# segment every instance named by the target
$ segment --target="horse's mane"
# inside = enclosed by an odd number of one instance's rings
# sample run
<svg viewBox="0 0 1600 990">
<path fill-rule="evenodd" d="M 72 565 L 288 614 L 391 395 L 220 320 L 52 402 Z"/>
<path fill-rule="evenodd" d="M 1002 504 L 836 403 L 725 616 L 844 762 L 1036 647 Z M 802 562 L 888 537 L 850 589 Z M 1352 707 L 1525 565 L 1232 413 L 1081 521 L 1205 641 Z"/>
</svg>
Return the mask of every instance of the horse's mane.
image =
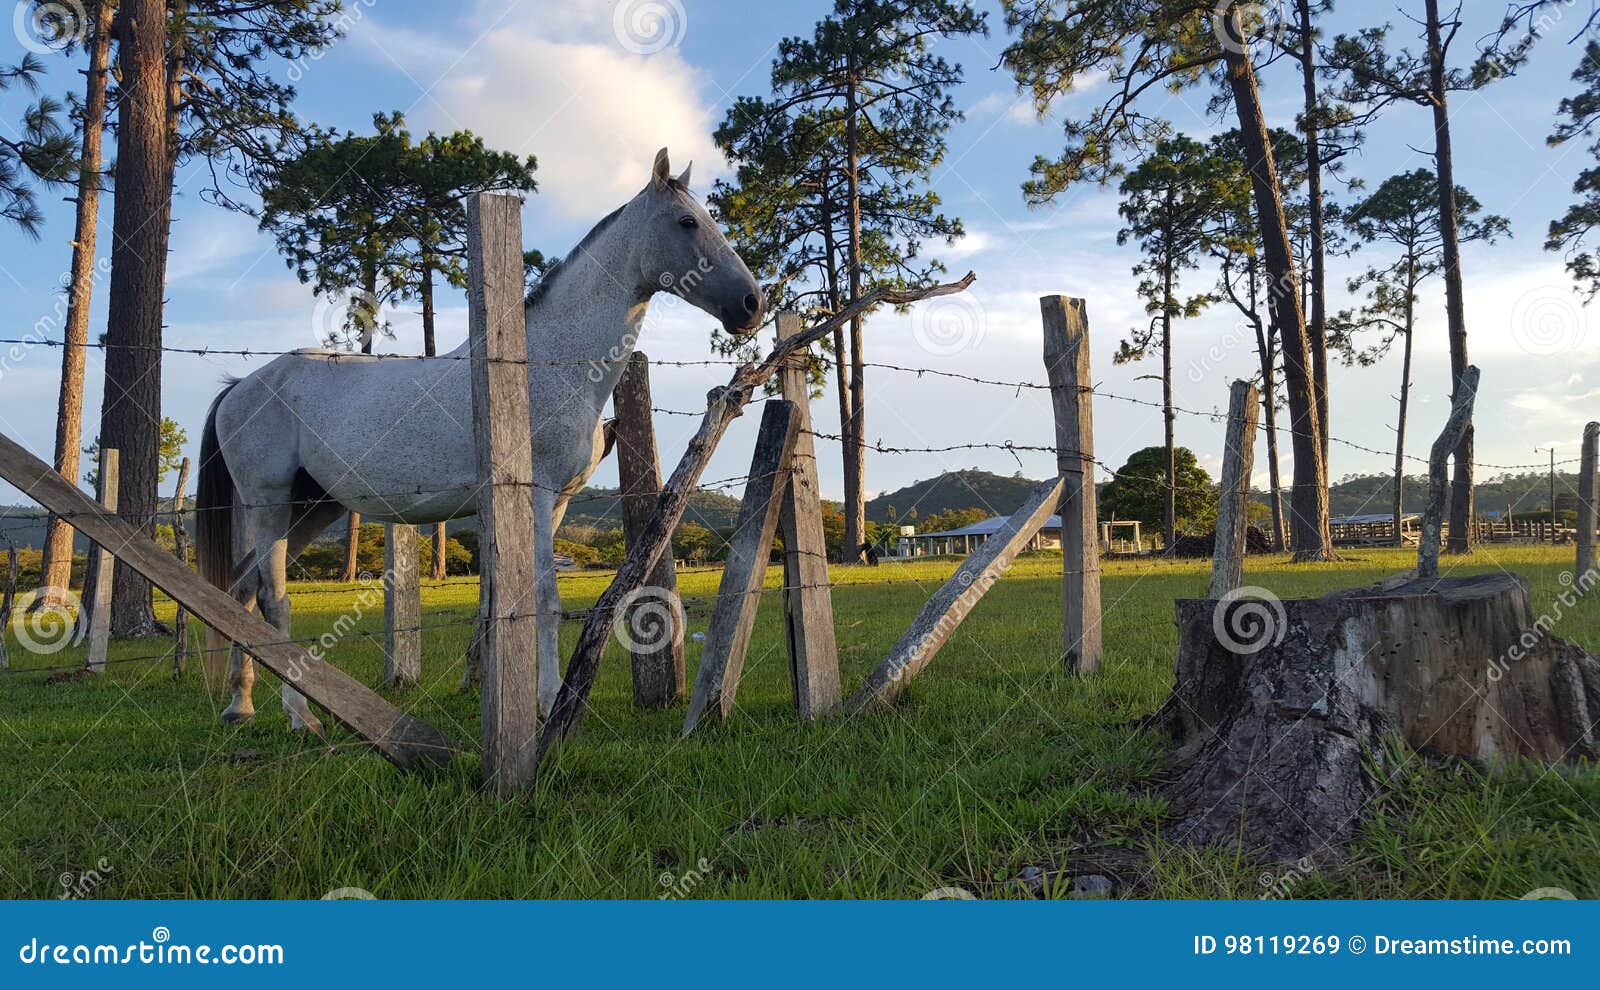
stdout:
<svg viewBox="0 0 1600 990">
<path fill-rule="evenodd" d="M 610 227 L 629 204 L 625 203 L 597 222 L 567 254 L 549 263 L 540 279 L 528 292 L 525 299 L 525 308 L 532 308 L 544 298 L 555 279 L 564 268 L 567 259 L 582 253 L 590 244 Z M 668 183 L 669 188 L 675 191 L 688 193 L 687 187 L 675 178 L 669 178 Z"/>
</svg>

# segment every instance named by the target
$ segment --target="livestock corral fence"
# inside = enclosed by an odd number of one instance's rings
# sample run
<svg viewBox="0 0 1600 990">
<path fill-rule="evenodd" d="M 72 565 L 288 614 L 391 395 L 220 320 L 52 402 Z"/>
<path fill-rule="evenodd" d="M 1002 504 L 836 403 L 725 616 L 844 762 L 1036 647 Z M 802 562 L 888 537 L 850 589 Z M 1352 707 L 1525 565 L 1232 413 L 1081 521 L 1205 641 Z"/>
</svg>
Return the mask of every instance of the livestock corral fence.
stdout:
<svg viewBox="0 0 1600 990">
<path fill-rule="evenodd" d="M 704 412 L 653 407 L 646 356 L 632 353 L 615 393 L 612 435 L 617 456 L 627 554 L 608 587 L 587 611 L 550 718 L 540 725 L 537 684 L 536 558 L 531 548 L 533 479 L 526 339 L 519 198 L 478 193 L 469 204 L 469 357 L 471 370 L 480 544 L 480 608 L 476 619 L 423 623 L 414 526 L 392 525 L 386 540 L 384 683 L 415 683 L 421 670 L 421 630 L 460 621 L 476 625 L 466 683 L 481 676 L 482 750 L 486 786 L 506 796 L 527 787 L 550 748 L 572 736 L 584 715 L 606 645 L 618 624 L 670 623 L 668 635 L 622 638 L 630 644 L 635 701 L 653 707 L 690 695 L 683 733 L 732 712 L 760 599 L 767 591 L 781 591 L 795 709 L 801 719 L 863 713 L 890 703 L 926 666 L 1052 514 L 1060 515 L 1062 554 L 1062 663 L 1073 674 L 1094 673 L 1101 658 L 1100 531 L 1096 509 L 1096 470 L 1115 476 L 1094 454 L 1093 403 L 1095 396 L 1149 406 L 1158 404 L 1095 389 L 1092 377 L 1085 301 L 1057 294 L 1041 298 L 1045 382 L 1003 382 L 932 369 L 877 365 L 902 372 L 945 376 L 1000 388 L 1048 390 L 1055 424 L 1052 445 L 981 441 L 931 449 L 865 445 L 879 452 L 912 454 L 974 449 L 1051 452 L 1058 467 L 929 599 L 888 654 L 848 696 L 841 685 L 814 441 L 843 439 L 813 429 L 806 366 L 808 348 L 863 311 L 884 304 L 902 305 L 966 290 L 974 278 L 913 290 L 880 289 L 809 328 L 794 314 L 778 314 L 776 346 L 759 362 L 663 362 L 733 366 L 729 382 L 710 391 Z M 0 436 L 0 476 L 92 540 L 102 561 L 88 613 L 89 669 L 104 669 L 111 563 L 132 568 L 174 599 L 181 609 L 232 641 L 402 769 L 447 764 L 455 754 L 444 735 L 325 660 L 313 641 L 291 639 L 189 569 L 181 542 L 176 556 L 116 514 L 117 451 L 104 451 L 97 502 L 9 437 Z M 687 690 L 680 615 L 665 615 L 645 591 L 676 595 L 670 541 L 715 449 L 732 422 L 773 377 L 780 392 L 763 403 L 748 474 L 714 484 L 745 484 L 692 690 Z M 1210 596 L 1220 600 L 1240 589 L 1254 445 L 1261 397 L 1252 383 L 1231 383 L 1218 501 Z M 1594 567 L 1596 444 L 1600 423 L 1584 430 L 1578 529 L 1578 574 Z M 698 416 L 701 421 L 674 470 L 663 481 L 651 419 L 656 412 Z M 781 530 L 783 579 L 779 590 L 763 587 L 775 538 Z M 9 618 L 16 579 L 14 550 L 0 619 Z M 1437 505 L 1430 503 L 1422 540 L 1437 539 Z M 1442 474 L 1441 445 L 1436 444 L 1429 471 Z M 262 352 L 168 348 L 197 354 Z M 181 633 L 174 662 L 181 667 L 187 640 Z M 1178 412 L 1215 419 L 1223 414 L 1178 408 Z M 1472 387 L 1457 412 L 1469 419 Z"/>
</svg>

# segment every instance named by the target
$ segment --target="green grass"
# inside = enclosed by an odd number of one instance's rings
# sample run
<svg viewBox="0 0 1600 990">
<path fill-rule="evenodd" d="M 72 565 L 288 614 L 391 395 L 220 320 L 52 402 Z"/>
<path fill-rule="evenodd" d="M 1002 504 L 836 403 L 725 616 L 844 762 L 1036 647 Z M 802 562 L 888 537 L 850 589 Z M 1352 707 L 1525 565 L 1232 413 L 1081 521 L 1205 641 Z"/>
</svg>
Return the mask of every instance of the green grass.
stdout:
<svg viewBox="0 0 1600 990">
<path fill-rule="evenodd" d="M 102 676 L 48 684 L 42 667 L 76 662 L 79 650 L 38 657 L 11 645 L 12 671 L 0 676 L 0 891 L 13 896 L 54 897 L 63 877 L 107 866 L 94 897 L 318 897 L 335 887 L 360 886 L 382 897 L 655 897 L 671 890 L 695 897 L 917 897 L 935 887 L 962 886 L 983 896 L 1023 896 L 1015 877 L 1030 865 L 1054 874 L 1112 873 L 1122 897 L 1258 897 L 1282 873 L 1228 853 L 1172 848 L 1161 841 L 1164 804 L 1150 793 L 1169 743 L 1137 725 L 1170 691 L 1175 597 L 1203 594 L 1205 564 L 1110 561 L 1104 571 L 1106 661 L 1098 675 L 1074 679 L 1060 673 L 1059 557 L 1018 560 L 891 713 L 803 726 L 792 715 L 777 595 L 764 596 L 735 719 L 679 741 L 682 708 L 648 713 L 633 709 L 625 653 L 612 643 L 581 738 L 564 750 L 525 799 L 503 803 L 479 792 L 475 755 L 432 777 L 401 774 L 337 729 L 326 744 L 289 735 L 270 674 L 257 682 L 258 723 L 224 728 L 198 666 L 174 684 L 167 661 L 116 663 Z M 1348 855 L 1290 880 L 1292 897 L 1515 897 L 1544 886 L 1600 897 L 1600 774 L 1594 769 L 1516 767 L 1489 774 L 1410 761 L 1399 785 L 1384 794 Z M 835 570 L 836 620 L 846 691 L 884 654 L 955 562 L 939 560 Z M 477 699 L 456 692 L 477 588 L 456 584 L 425 590 L 427 621 L 444 624 L 425 633 L 424 685 L 393 697 L 469 750 L 477 749 Z M 1415 562 L 1401 551 L 1360 550 L 1338 566 L 1292 566 L 1280 558 L 1251 560 L 1247 580 L 1292 597 L 1375 580 Z M 1455 565 L 1462 573 L 1505 567 L 1529 578 L 1538 609 L 1559 593 L 1569 550 L 1492 546 Z M 358 596 L 297 586 L 295 636 L 322 634 Z M 371 684 L 381 670 L 380 639 L 351 635 L 329 653 L 334 662 Z M 1555 631 L 1600 652 L 1600 606 L 1572 609 Z M 590 604 L 609 576 L 563 576 L 566 607 Z M 710 600 L 719 574 L 702 570 L 682 576 L 684 598 Z M 114 643 L 112 658 L 160 653 L 164 640 Z M 370 601 L 358 628 L 382 634 L 382 606 Z M 692 608 L 690 631 L 705 630 L 707 618 Z M 578 624 L 567 622 L 562 637 L 570 649 Z M 687 643 L 691 679 L 700 646 Z"/>
</svg>

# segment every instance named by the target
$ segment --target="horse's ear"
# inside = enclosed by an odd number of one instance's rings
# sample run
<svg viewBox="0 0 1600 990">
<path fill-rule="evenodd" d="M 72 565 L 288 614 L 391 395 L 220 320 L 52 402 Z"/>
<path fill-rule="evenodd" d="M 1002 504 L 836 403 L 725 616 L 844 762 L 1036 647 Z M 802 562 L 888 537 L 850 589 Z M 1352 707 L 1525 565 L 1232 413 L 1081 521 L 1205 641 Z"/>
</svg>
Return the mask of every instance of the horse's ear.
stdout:
<svg viewBox="0 0 1600 990">
<path fill-rule="evenodd" d="M 686 189 L 689 187 L 692 168 L 692 160 L 682 173 L 678 176 L 677 181 L 680 185 Z"/>
<path fill-rule="evenodd" d="M 658 190 L 666 187 L 670 179 L 670 163 L 667 148 L 663 147 L 658 152 L 654 161 L 651 183 L 653 188 Z"/>
</svg>

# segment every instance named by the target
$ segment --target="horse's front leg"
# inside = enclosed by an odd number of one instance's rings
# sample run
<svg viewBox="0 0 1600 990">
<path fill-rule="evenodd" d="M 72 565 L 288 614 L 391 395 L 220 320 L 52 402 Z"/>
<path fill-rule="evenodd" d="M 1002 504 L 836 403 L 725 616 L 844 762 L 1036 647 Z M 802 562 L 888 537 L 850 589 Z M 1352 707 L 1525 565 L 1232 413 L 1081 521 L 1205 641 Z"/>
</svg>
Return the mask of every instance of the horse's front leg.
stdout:
<svg viewBox="0 0 1600 990">
<path fill-rule="evenodd" d="M 535 489 L 534 503 L 535 607 L 537 624 L 540 708 L 543 717 L 548 717 L 552 711 L 561 685 L 559 642 L 561 607 L 555 564 L 554 541 L 554 521 L 557 493 L 541 487 Z"/>
</svg>

